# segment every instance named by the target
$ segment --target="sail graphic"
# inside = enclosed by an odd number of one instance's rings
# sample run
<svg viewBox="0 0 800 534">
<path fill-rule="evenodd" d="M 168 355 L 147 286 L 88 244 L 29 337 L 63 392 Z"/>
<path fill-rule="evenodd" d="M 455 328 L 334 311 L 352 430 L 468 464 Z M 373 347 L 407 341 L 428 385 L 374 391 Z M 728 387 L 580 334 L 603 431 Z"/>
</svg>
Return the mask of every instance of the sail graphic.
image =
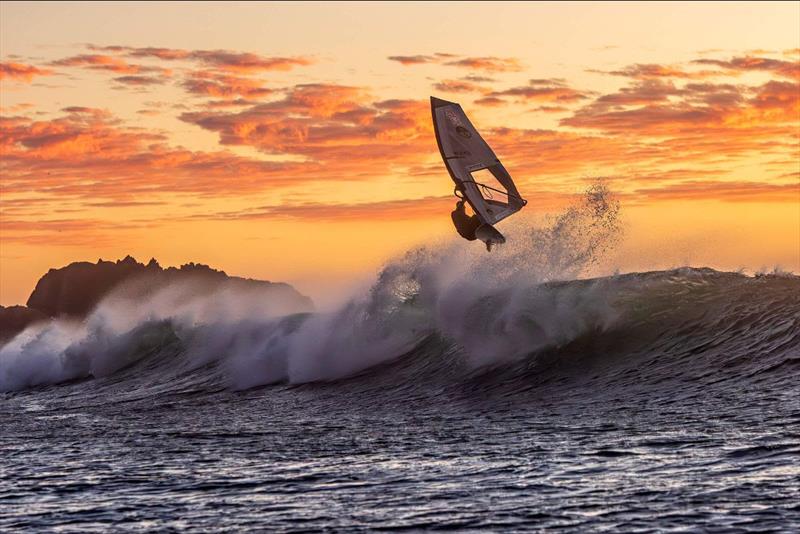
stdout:
<svg viewBox="0 0 800 534">
<path fill-rule="evenodd" d="M 431 97 L 431 106 L 435 135 L 441 155 L 451 177 L 456 185 L 456 191 L 461 193 L 477 214 L 487 223 L 492 225 L 515 213 L 527 204 L 518 191 L 511 177 L 495 154 L 473 126 L 459 104 Z M 480 180 L 481 171 L 488 171 L 496 180 L 499 188 Z"/>
</svg>

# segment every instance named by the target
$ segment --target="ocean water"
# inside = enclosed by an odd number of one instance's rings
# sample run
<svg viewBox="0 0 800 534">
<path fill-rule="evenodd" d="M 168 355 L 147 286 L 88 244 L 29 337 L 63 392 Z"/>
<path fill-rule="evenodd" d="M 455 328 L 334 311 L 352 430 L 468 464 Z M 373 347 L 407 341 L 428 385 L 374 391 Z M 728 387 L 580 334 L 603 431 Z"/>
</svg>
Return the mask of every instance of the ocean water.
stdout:
<svg viewBox="0 0 800 534">
<path fill-rule="evenodd" d="M 542 230 L 512 235 L 508 245 L 490 254 L 458 244 L 434 250 L 419 249 L 387 264 L 369 289 L 328 310 L 309 313 L 257 302 L 247 295 L 197 295 L 188 286 L 167 288 L 141 302 L 123 288 L 106 298 L 84 322 L 57 320 L 28 329 L 0 349 L 0 530 L 12 532 L 64 532 L 181 530 L 202 531 L 416 530 L 438 528 L 490 531 L 561 529 L 575 531 L 799 531 L 800 515 L 800 277 L 782 272 L 755 276 L 697 268 L 585 278 L 578 276 L 616 234 L 614 206 L 588 196 L 585 204 L 563 214 Z"/>
</svg>

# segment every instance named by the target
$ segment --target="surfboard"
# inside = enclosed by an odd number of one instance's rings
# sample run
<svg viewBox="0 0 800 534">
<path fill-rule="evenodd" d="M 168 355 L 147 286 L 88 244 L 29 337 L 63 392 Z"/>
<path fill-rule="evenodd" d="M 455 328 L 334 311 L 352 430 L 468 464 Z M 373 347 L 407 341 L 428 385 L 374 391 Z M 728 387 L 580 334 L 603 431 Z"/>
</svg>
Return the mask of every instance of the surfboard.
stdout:
<svg viewBox="0 0 800 534">
<path fill-rule="evenodd" d="M 485 243 L 489 252 L 494 245 L 500 245 L 505 244 L 506 241 L 504 236 L 492 226 L 488 224 L 482 224 L 475 232 L 476 238 Z"/>
<path fill-rule="evenodd" d="M 442 158 L 449 173 L 456 186 L 456 194 L 465 198 L 472 208 L 484 222 L 493 225 L 515 213 L 527 204 L 518 191 L 510 175 L 490 147 L 474 127 L 459 104 L 430 96 L 431 107 L 434 129 L 438 147 Z M 478 178 L 484 170 L 492 174 L 497 183 L 493 186 Z"/>
</svg>

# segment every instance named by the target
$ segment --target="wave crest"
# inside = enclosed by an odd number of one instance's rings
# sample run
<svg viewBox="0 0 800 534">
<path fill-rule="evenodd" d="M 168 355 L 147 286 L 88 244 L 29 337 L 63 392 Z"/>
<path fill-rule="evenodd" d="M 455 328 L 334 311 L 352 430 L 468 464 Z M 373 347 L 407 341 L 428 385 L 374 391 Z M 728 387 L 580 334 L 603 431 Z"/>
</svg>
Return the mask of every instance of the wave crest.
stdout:
<svg viewBox="0 0 800 534">
<path fill-rule="evenodd" d="M 441 371 L 440 364 L 457 356 L 466 375 L 499 367 L 528 366 L 548 353 L 551 362 L 581 361 L 601 347 L 609 354 L 624 353 L 639 365 L 654 365 L 662 355 L 704 347 L 718 355 L 717 345 L 730 349 L 720 362 L 735 354 L 748 361 L 759 356 L 775 365 L 786 360 L 790 343 L 798 343 L 798 303 L 781 299 L 787 288 L 797 294 L 799 278 L 792 275 L 749 277 L 703 269 L 685 269 L 656 273 L 640 273 L 577 281 L 620 237 L 619 205 L 603 185 L 593 185 L 582 200 L 538 228 L 522 222 L 509 227 L 509 243 L 490 254 L 457 241 L 442 247 L 414 249 L 384 266 L 369 291 L 357 294 L 333 312 L 311 313 L 272 290 L 244 291 L 228 286 L 209 289 L 187 281 L 154 288 L 142 282 L 124 285 L 104 299 L 83 323 L 56 319 L 30 327 L 0 349 L 0 390 L 9 391 L 91 377 L 118 376 L 125 368 L 129 374 L 155 373 L 148 382 L 169 390 L 172 379 L 184 386 L 242 389 L 264 384 L 335 381 L 392 361 L 410 360 L 432 373 Z M 753 330 L 731 331 L 730 325 L 748 325 Z"/>
</svg>

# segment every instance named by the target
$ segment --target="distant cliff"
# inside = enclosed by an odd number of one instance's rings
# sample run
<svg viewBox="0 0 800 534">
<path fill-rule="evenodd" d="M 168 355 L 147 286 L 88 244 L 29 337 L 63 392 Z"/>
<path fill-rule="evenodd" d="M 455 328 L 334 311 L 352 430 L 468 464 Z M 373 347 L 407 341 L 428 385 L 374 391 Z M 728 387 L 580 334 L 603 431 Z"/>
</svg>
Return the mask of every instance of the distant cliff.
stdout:
<svg viewBox="0 0 800 534">
<path fill-rule="evenodd" d="M 146 265 L 137 261 L 130 255 L 119 261 L 77 262 L 58 269 L 51 269 L 40 278 L 27 302 L 27 306 L 0 307 L 0 343 L 8 340 L 32 323 L 54 317 L 66 317 L 81 318 L 87 316 L 102 299 L 121 284 L 135 281 L 140 293 L 143 288 L 157 288 L 175 282 L 190 281 L 194 283 L 200 282 L 203 290 L 213 290 L 221 285 L 249 289 L 270 289 L 273 296 L 292 303 L 295 307 L 309 311 L 314 308 L 312 301 L 287 284 L 232 277 L 223 272 L 201 264 L 188 263 L 179 268 L 171 267 L 163 269 L 154 258 Z"/>
</svg>

